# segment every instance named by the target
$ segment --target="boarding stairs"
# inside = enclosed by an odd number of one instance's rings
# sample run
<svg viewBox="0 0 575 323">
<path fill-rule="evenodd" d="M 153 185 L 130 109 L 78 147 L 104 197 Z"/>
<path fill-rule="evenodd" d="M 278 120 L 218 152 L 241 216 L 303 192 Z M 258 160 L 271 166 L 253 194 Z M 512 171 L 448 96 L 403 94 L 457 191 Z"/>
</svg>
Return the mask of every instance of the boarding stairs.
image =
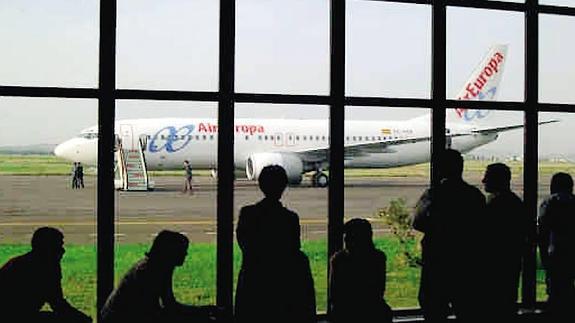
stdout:
<svg viewBox="0 0 575 323">
<path fill-rule="evenodd" d="M 144 150 L 146 146 L 146 138 L 139 138 L 136 149 L 124 149 L 120 139 L 116 137 L 116 149 L 115 153 L 116 171 L 116 189 L 127 191 L 146 191 L 152 188 L 148 175 Z"/>
</svg>

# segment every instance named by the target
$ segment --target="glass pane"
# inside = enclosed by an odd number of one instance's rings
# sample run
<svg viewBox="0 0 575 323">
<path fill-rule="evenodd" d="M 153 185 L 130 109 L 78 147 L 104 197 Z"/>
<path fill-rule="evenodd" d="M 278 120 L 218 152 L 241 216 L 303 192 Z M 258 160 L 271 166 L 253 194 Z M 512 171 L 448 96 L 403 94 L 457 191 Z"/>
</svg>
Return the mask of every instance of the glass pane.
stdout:
<svg viewBox="0 0 575 323">
<path fill-rule="evenodd" d="M 447 97 L 451 99 L 493 101 L 522 101 L 524 97 L 524 14 L 517 12 L 449 7 L 447 13 Z"/>
<path fill-rule="evenodd" d="M 0 121 L 0 210 L 0 266 L 4 265 L 8 259 L 31 251 L 31 237 L 38 228 L 47 226 L 56 228 L 63 233 L 65 253 L 61 262 L 62 276 L 61 280 L 64 296 L 72 306 L 95 318 L 96 314 L 96 198 L 97 179 L 95 165 L 88 162 L 85 156 L 76 156 L 73 147 L 81 143 L 89 143 L 95 140 L 81 137 L 79 131 L 97 122 L 97 100 L 21 98 L 3 97 L 0 101 L 0 112 L 3 116 Z M 72 163 L 78 161 L 83 163 L 83 175 L 78 188 L 73 188 Z M 43 270 L 49 265 L 36 261 L 37 266 Z M 18 283 L 24 289 L 26 282 L 33 281 L 31 277 L 25 282 Z M 97 145 L 91 153 L 97 154 Z"/>
<path fill-rule="evenodd" d="M 572 58 L 575 54 L 575 49 L 569 36 L 575 32 L 575 17 L 567 17 L 551 15 L 540 15 L 540 58 L 539 62 L 540 84 L 539 100 L 542 102 L 557 103 L 575 103 L 575 95 L 572 90 L 572 85 L 575 80 L 575 64 Z"/>
<path fill-rule="evenodd" d="M 431 85 L 431 7 L 426 5 L 398 4 L 373 1 L 354 0 L 347 2 L 346 33 L 346 94 L 352 96 L 373 96 L 429 98 Z"/>
<path fill-rule="evenodd" d="M 420 108 L 358 107 L 348 106 L 346 110 L 345 142 L 347 146 L 363 145 L 365 152 L 347 160 L 345 172 L 345 219 L 360 218 L 367 219 L 372 225 L 376 247 L 387 254 L 387 287 L 384 297 L 388 304 L 395 308 L 412 308 L 419 307 L 418 298 L 420 267 L 416 262 L 421 256 L 420 242 L 421 234 L 409 229 L 410 217 L 421 194 L 428 188 L 430 181 L 430 141 L 422 139 L 430 137 L 430 120 L 429 110 Z M 412 138 L 421 138 L 419 142 L 401 144 L 396 142 Z"/>
<path fill-rule="evenodd" d="M 248 0 L 237 1 L 236 22 L 236 92 L 280 93 L 285 94 L 327 94 L 329 90 L 329 2 L 324 0 L 270 0 L 266 1 Z"/>
<path fill-rule="evenodd" d="M 571 7 L 575 7 L 575 4 L 570 0 L 539 0 L 539 3 L 543 5 L 551 5 L 558 6 Z"/>
<path fill-rule="evenodd" d="M 13 0 L 5 0 L 0 3 L 0 40 L 2 47 L 0 55 L 0 85 L 67 87 L 97 87 L 98 78 L 99 14 L 99 0 L 72 1 L 58 0 L 53 1 Z"/>
<path fill-rule="evenodd" d="M 173 279 L 174 293 L 178 301 L 186 304 L 203 305 L 215 303 L 216 275 L 216 206 L 217 182 L 211 171 L 217 163 L 217 103 L 121 100 L 117 102 L 116 117 L 116 132 L 121 149 L 116 148 L 117 172 L 116 187 L 128 187 L 130 190 L 120 189 L 116 193 L 117 212 L 116 216 L 117 230 L 116 283 L 148 251 L 155 236 L 162 230 L 171 230 L 184 234 L 190 241 L 187 258 L 182 266 L 176 268 Z M 184 165 L 186 159 L 191 167 L 191 191 L 185 188 L 188 175 Z M 142 176 L 148 176 L 148 190 Z M 146 167 L 147 173 L 141 171 L 142 165 Z"/>
<path fill-rule="evenodd" d="M 329 110 L 327 106 L 314 106 L 271 104 L 236 104 L 236 112 L 235 163 L 238 170 L 235 191 L 236 214 L 239 214 L 240 207 L 256 203 L 264 197 L 255 181 L 263 167 L 274 164 L 282 166 L 286 171 L 290 183 L 281 200 L 284 206 L 298 213 L 301 230 L 300 235 L 302 249 L 309 259 L 315 286 L 317 312 L 326 312 L 327 288 L 327 188 L 313 186 L 314 175 L 318 169 L 327 175 L 327 160 L 326 149 L 329 144 Z M 237 277 L 240 265 L 238 261 L 235 268 Z M 242 254 L 237 248 L 236 260 Z"/>
<path fill-rule="evenodd" d="M 164 1 L 142 0 L 126 0 L 118 2 L 117 55 L 117 87 L 122 88 L 215 91 L 218 87 L 219 29 L 219 1 L 201 0 L 186 1 L 172 0 Z"/>
<path fill-rule="evenodd" d="M 539 122 L 556 120 L 560 121 L 540 127 L 539 139 L 539 185 L 538 206 L 546 198 L 550 195 L 550 189 L 551 177 L 557 172 L 565 172 L 574 177 L 575 171 L 575 155 L 573 152 L 573 143 L 565 134 L 570 133 L 575 125 L 575 115 L 570 113 L 553 113 L 545 112 L 539 114 Z M 538 256 L 537 269 L 537 301 L 546 301 L 548 296 L 546 292 L 545 275 L 545 271 Z M 537 253 L 540 257 L 541 250 Z"/>
</svg>

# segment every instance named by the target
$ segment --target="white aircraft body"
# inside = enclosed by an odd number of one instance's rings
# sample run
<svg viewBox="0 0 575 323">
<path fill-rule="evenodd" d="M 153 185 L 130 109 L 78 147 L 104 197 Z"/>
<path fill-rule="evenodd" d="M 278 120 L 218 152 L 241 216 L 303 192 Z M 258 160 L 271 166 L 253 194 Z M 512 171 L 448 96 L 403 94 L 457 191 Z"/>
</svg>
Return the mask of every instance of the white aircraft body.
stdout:
<svg viewBox="0 0 575 323">
<path fill-rule="evenodd" d="M 237 169 L 244 170 L 248 179 L 256 180 L 263 167 L 274 164 L 283 166 L 291 183 L 300 183 L 304 173 L 315 172 L 312 181 L 317 186 L 327 186 L 327 176 L 321 171 L 328 168 L 329 148 L 329 124 L 326 120 L 272 119 L 235 119 L 234 163 Z M 147 168 L 151 170 L 182 169 L 183 160 L 188 160 L 194 169 L 217 169 L 217 120 L 206 118 L 157 118 L 120 120 L 115 123 L 116 135 L 120 139 L 124 149 L 135 149 L 143 138 Z M 345 121 L 345 168 L 386 168 L 423 163 L 430 161 L 430 114 L 408 120 L 400 121 Z M 465 109 L 448 110 L 446 139 L 448 146 L 464 153 L 496 140 L 500 132 L 521 128 L 522 124 L 493 127 L 480 126 L 479 122 L 494 114 L 489 111 Z M 457 98 L 463 100 L 493 100 L 496 96 L 504 65 L 507 59 L 507 45 L 494 45 L 475 70 Z M 84 129 L 80 135 L 57 146 L 55 155 L 92 166 L 97 164 L 97 126 Z"/>
</svg>

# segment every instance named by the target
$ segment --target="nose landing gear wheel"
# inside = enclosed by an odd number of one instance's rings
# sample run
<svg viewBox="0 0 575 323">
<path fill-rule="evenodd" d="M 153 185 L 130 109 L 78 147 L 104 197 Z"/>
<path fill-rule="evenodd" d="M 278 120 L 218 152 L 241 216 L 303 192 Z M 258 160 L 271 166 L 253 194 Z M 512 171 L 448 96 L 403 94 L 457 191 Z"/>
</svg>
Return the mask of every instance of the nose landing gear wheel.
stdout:
<svg viewBox="0 0 575 323">
<path fill-rule="evenodd" d="M 318 172 L 313 176 L 312 181 L 312 185 L 316 187 L 327 187 L 329 182 L 328 176 L 326 175 L 322 172 Z"/>
</svg>

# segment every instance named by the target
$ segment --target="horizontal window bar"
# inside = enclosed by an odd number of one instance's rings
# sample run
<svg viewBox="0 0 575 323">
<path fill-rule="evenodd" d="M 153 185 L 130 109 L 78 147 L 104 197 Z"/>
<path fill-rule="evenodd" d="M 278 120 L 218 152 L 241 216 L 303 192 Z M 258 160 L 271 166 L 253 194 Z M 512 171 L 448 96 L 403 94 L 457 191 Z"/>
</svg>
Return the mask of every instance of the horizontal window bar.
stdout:
<svg viewBox="0 0 575 323">
<path fill-rule="evenodd" d="M 472 8 L 483 9 L 503 10 L 508 11 L 519 11 L 523 12 L 527 10 L 527 7 L 525 3 L 515 3 L 500 1 L 471 0 L 462 1 L 460 0 L 445 0 L 447 6 Z"/>
<path fill-rule="evenodd" d="M 539 6 L 538 7 L 538 12 L 544 14 L 552 14 L 570 16 L 575 16 L 575 8 L 569 7 L 563 7 L 547 5 L 541 5 Z"/>
<path fill-rule="evenodd" d="M 415 107 L 419 107 L 428 108 L 432 106 L 432 100 L 428 99 L 397 98 L 361 97 L 345 97 L 345 105 L 352 106 L 368 106 L 372 107 L 376 106 L 385 107 L 408 107 L 412 108 Z"/>
<path fill-rule="evenodd" d="M 240 93 L 235 93 L 234 98 L 235 102 L 248 103 L 265 103 L 288 104 L 301 104 L 324 105 L 329 105 L 331 102 L 329 96 L 313 95 L 296 95 L 274 94 L 262 94 Z"/>
<path fill-rule="evenodd" d="M 98 99 L 98 89 L 78 88 L 70 88 L 48 87 L 36 87 L 14 86 L 0 86 L 0 96 L 25 97 L 46 97 L 69 98 L 87 98 Z"/>
<path fill-rule="evenodd" d="M 163 90 L 159 91 L 155 90 L 136 90 L 120 89 L 116 91 L 116 99 L 153 100 L 163 100 L 186 101 L 212 101 L 217 102 L 219 99 L 219 92 L 205 92 L 183 91 L 175 91 Z"/>
</svg>

